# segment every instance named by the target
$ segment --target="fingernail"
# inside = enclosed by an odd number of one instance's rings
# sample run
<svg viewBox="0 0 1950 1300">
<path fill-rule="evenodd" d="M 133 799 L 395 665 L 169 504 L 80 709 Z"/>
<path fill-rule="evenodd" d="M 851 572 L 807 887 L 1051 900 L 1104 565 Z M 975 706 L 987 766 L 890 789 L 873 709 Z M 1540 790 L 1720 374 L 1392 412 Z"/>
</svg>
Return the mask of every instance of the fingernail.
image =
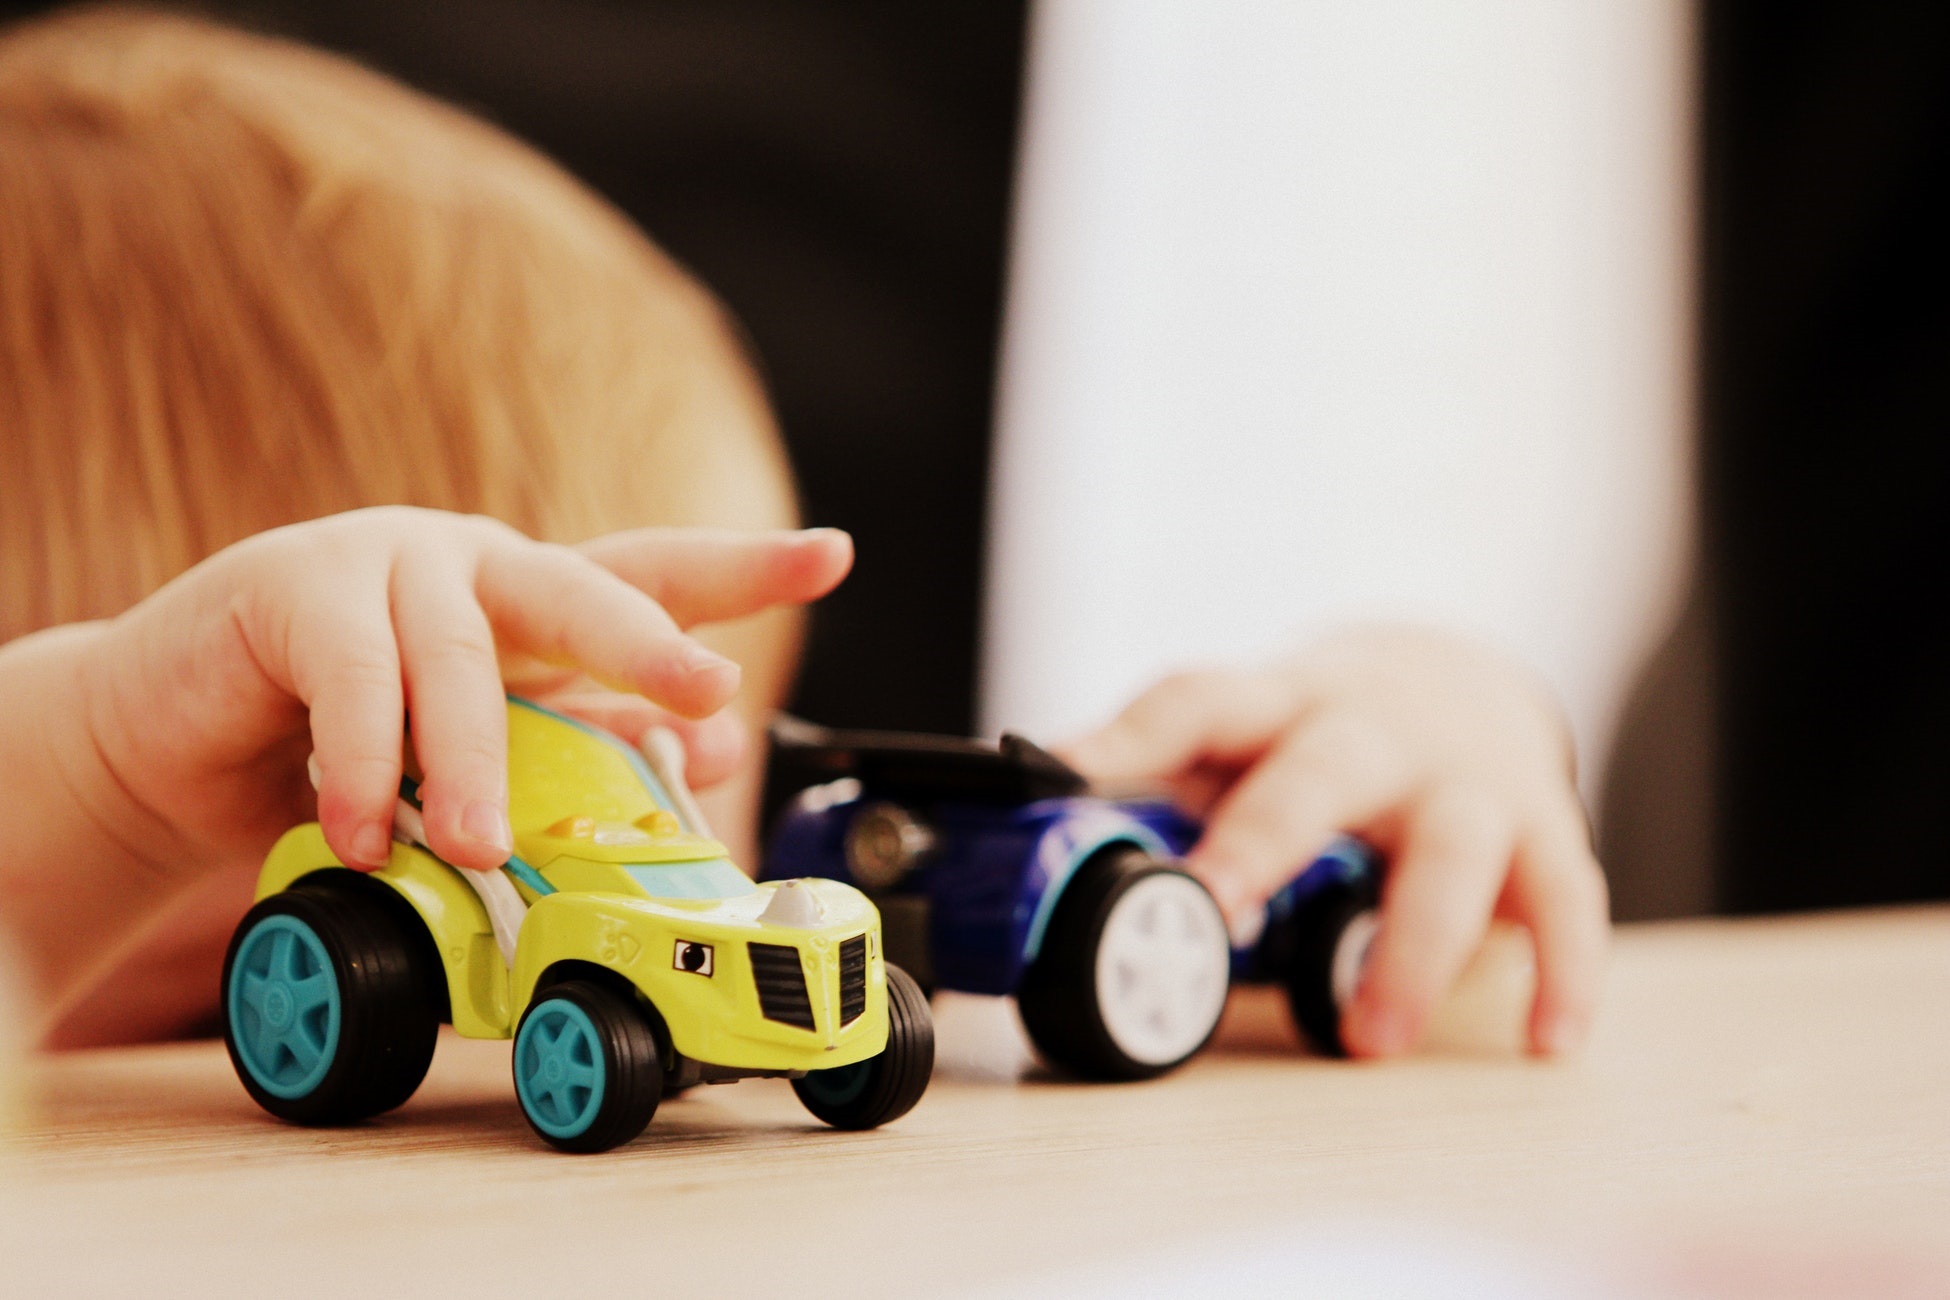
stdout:
<svg viewBox="0 0 1950 1300">
<path fill-rule="evenodd" d="M 689 673 L 698 674 L 728 670 L 737 671 L 738 665 L 725 657 L 694 643 L 686 646 L 681 655 L 681 663 Z"/>
<path fill-rule="evenodd" d="M 388 829 L 377 823 L 369 823 L 358 830 L 353 837 L 352 849 L 356 864 L 377 868 L 386 865 L 390 857 L 391 839 Z"/>
<path fill-rule="evenodd" d="M 1264 935 L 1266 924 L 1266 910 L 1263 906 L 1237 911 L 1225 911 L 1229 939 L 1232 949 L 1245 950 L 1255 948 Z"/>
<path fill-rule="evenodd" d="M 461 831 L 471 838 L 504 854 L 511 854 L 513 847 L 511 828 L 505 811 L 498 803 L 482 800 L 469 803 L 464 810 L 461 822 Z"/>
</svg>

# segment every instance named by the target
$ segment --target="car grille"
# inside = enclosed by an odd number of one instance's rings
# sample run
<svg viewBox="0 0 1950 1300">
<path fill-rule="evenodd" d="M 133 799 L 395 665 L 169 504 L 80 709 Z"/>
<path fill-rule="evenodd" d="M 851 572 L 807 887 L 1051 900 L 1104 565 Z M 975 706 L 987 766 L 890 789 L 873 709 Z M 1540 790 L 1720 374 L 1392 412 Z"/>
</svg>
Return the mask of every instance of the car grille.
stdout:
<svg viewBox="0 0 1950 1300">
<path fill-rule="evenodd" d="M 866 937 L 864 934 L 847 940 L 840 945 L 840 1020 L 842 1025 L 849 1024 L 863 1014 L 866 997 Z"/>
<path fill-rule="evenodd" d="M 768 1019 L 810 1030 L 816 1026 L 805 983 L 799 949 L 788 946 L 752 943 L 748 949 L 763 1015 Z"/>
</svg>

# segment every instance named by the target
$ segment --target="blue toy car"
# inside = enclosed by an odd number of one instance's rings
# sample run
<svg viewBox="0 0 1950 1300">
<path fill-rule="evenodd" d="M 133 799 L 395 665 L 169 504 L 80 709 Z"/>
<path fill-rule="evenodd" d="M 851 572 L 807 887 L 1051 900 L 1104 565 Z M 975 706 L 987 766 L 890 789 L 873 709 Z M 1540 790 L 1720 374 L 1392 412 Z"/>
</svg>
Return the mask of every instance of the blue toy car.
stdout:
<svg viewBox="0 0 1950 1300">
<path fill-rule="evenodd" d="M 1162 1074 L 1196 1055 L 1216 1030 L 1230 980 L 1282 984 L 1299 1027 L 1317 1050 L 1340 1054 L 1339 1008 L 1350 995 L 1374 931 L 1380 867 L 1371 848 L 1341 838 L 1270 900 L 1261 933 L 1236 950 L 1211 895 L 1177 865 L 1201 827 L 1165 801 L 1094 798 L 1080 774 L 1021 736 L 1005 735 L 999 743 L 897 733 L 834 731 L 787 719 L 774 728 L 774 745 L 783 764 L 820 782 L 798 793 L 775 824 L 761 878 L 825 877 L 850 883 L 869 893 L 882 912 L 887 956 L 929 987 L 1015 997 L 1030 1038 L 1048 1062 L 1087 1079 L 1138 1079 Z"/>
</svg>

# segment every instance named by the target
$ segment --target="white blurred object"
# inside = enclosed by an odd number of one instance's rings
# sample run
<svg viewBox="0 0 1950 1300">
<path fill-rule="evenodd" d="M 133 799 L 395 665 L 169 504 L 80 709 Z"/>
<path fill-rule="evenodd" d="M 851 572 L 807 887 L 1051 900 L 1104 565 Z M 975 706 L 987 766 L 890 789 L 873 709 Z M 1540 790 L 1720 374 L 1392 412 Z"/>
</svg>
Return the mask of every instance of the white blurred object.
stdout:
<svg viewBox="0 0 1950 1300">
<path fill-rule="evenodd" d="M 520 930 L 528 909 L 513 884 L 502 870 L 483 871 L 454 867 L 459 876 L 471 887 L 483 905 L 505 966 L 509 969 L 514 967 Z M 417 846 L 433 853 L 427 838 L 422 811 L 402 797 L 396 800 L 392 838 L 397 843 Z M 322 773 L 314 753 L 307 758 L 307 773 L 314 791 L 321 789 Z"/>
<path fill-rule="evenodd" d="M 1566 1261 L 1441 1226 L 1399 1222 L 1319 1219 L 1177 1245 L 1135 1243 L 1118 1257 L 976 1287 L 966 1294 L 979 1297 L 1049 1296 L 1085 1300 L 1095 1297 L 1210 1297 L 1214 1300 L 1249 1300 L 1303 1296 L 1358 1300 L 1414 1296 L 1445 1300 L 1606 1300 L 1627 1294 L 1590 1265 L 1571 1269 Z"/>
<path fill-rule="evenodd" d="M 1541 668 L 1567 701 L 1593 778 L 1630 673 L 1669 619 L 1689 550 L 1690 7 L 1677 0 L 1590 5 L 1574 0 L 1405 0 L 1383 5 L 1257 0 L 1044 0 L 1036 8 L 1001 389 L 983 671 L 984 726 L 1058 738 L 1101 720 L 1171 666 L 1255 658 L 1357 617 L 1405 615 L 1477 632 Z"/>
<path fill-rule="evenodd" d="M 970 1081 L 1012 1083 L 1024 1077 L 1038 1062 L 1012 998 L 981 995 L 942 989 L 931 1000 L 936 1042 L 935 1072 L 942 1077 Z"/>
<path fill-rule="evenodd" d="M 707 821 L 687 782 L 687 755 L 681 740 L 673 730 L 665 727 L 651 727 L 645 731 L 639 743 L 639 749 L 652 771 L 667 790 L 687 833 L 704 838 L 713 838 Z"/>
</svg>

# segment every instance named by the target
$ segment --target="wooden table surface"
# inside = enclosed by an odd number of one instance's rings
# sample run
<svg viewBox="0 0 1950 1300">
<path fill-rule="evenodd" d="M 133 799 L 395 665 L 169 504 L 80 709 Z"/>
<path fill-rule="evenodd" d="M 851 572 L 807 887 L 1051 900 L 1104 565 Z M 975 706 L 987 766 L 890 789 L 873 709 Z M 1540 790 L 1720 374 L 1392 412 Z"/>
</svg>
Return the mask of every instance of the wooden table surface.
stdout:
<svg viewBox="0 0 1950 1300">
<path fill-rule="evenodd" d="M 540 1148 L 515 1110 L 504 1045 L 443 1040 L 427 1085 L 402 1111 L 363 1128 L 321 1132 L 277 1125 L 248 1102 L 216 1043 L 73 1054 L 36 1065 L 40 1112 L 0 1153 L 0 1294 L 448 1293 L 701 1294 L 700 1287 L 861 1295 L 1056 1288 L 1104 1294 L 1203 1279 L 1220 1292 L 1294 1293 L 1296 1274 L 1380 1265 L 1437 1278 L 1490 1280 L 1489 1290 L 1814 1294 L 1950 1292 L 1950 910 L 1920 909 L 1765 921 L 1678 923 L 1621 930 L 1604 1014 L 1590 1052 L 1569 1065 L 1452 1051 L 1379 1067 L 1311 1060 L 1294 1052 L 1274 1001 L 1236 997 L 1226 1045 L 1164 1081 L 1115 1086 L 939 1080 L 913 1115 L 877 1134 L 839 1134 L 814 1126 L 782 1083 L 705 1088 L 666 1103 L 643 1140 L 605 1156 L 570 1158 Z"/>
</svg>

